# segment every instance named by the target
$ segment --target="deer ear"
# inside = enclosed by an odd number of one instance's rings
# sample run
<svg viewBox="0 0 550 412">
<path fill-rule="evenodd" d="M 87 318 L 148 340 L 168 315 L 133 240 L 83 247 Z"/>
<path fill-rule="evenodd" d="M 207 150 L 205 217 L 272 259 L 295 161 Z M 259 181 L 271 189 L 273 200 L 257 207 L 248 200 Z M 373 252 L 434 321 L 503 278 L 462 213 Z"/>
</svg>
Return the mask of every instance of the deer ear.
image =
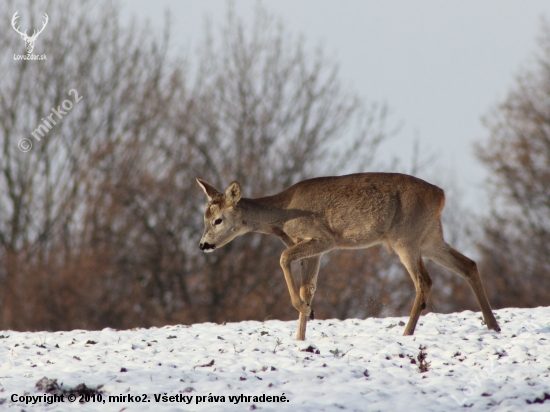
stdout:
<svg viewBox="0 0 550 412">
<path fill-rule="evenodd" d="M 214 187 L 208 183 L 198 178 L 196 178 L 197 182 L 201 187 L 210 201 L 217 195 L 220 195 L 220 192 Z"/>
<path fill-rule="evenodd" d="M 226 204 L 236 204 L 241 198 L 242 192 L 241 187 L 239 183 L 235 181 L 233 181 L 227 188 L 225 191 L 225 200 Z"/>
</svg>

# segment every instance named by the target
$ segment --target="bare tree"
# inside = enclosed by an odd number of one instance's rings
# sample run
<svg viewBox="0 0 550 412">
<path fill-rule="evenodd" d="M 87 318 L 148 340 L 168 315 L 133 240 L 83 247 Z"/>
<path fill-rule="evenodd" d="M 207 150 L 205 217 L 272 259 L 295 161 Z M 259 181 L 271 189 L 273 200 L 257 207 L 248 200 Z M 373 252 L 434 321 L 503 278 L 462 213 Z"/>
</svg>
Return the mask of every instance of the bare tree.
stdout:
<svg viewBox="0 0 550 412">
<path fill-rule="evenodd" d="M 539 49 L 535 62 L 521 71 L 507 97 L 486 116 L 485 122 L 490 134 L 489 139 L 477 146 L 479 159 L 491 172 L 488 185 L 492 193 L 492 211 L 483 223 L 484 237 L 478 247 L 483 256 L 481 267 L 488 277 L 487 284 L 494 286 L 488 290 L 491 300 L 497 307 L 510 306 L 530 307 L 550 304 L 550 190 L 550 103 L 548 99 L 550 92 L 550 26 L 544 21 L 539 40 Z"/>
<path fill-rule="evenodd" d="M 110 205 L 109 194 L 102 190 L 120 171 L 108 167 L 114 157 L 121 161 L 130 155 L 122 150 L 154 130 L 161 132 L 164 112 L 159 106 L 154 113 L 146 111 L 170 98 L 170 74 L 162 45 L 149 42 L 145 31 L 121 30 L 116 7 L 107 2 L 96 6 L 91 1 L 30 3 L 23 9 L 18 5 L 22 16 L 41 16 L 46 6 L 51 20 L 33 50 L 48 56 L 46 61 L 12 61 L 5 59 L 1 62 L 4 79 L 0 84 L 0 203 L 0 268 L 2 328 L 62 328 L 101 324 L 100 318 L 112 323 L 132 312 L 123 304 L 134 291 L 133 283 L 116 273 L 112 264 L 116 256 L 112 237 L 106 240 L 101 228 L 106 225 L 97 209 Z M 18 53 L 24 45 L 15 32 L 6 30 L 0 34 L 1 48 Z M 7 21 L 16 4 L 11 1 L 1 10 L 2 18 Z M 35 146 L 25 154 L 20 148 L 27 149 L 29 142 Z M 106 315 L 110 306 L 118 315 Z M 111 224 L 118 224 L 113 216 Z"/>
<path fill-rule="evenodd" d="M 366 169 L 385 136 L 385 107 L 366 104 L 339 84 L 336 65 L 325 58 L 320 50 L 309 52 L 302 40 L 292 38 L 275 19 L 258 6 L 254 26 L 248 27 L 229 9 L 226 23 L 218 35 L 209 31 L 200 53 L 192 59 L 168 58 L 168 34 L 159 42 L 141 25 L 121 26 L 116 5 L 105 2 L 49 2 L 46 6 L 50 20 L 33 51 L 48 54 L 48 61 L 0 61 L 5 78 L 0 85 L 0 271 L 2 328 L 43 328 L 52 329 L 148 326 L 174 322 L 219 321 L 294 315 L 277 304 L 285 289 L 274 251 L 282 245 L 255 237 L 236 243 L 210 260 L 201 255 L 196 246 L 202 230 L 201 212 L 202 198 L 193 179 L 199 174 L 219 184 L 229 176 L 238 176 L 258 196 L 312 175 Z M 32 134 L 74 89 L 82 98 L 38 140 Z M 17 52 L 25 46 L 16 32 L 5 30 L 0 35 L 2 49 Z M 32 1 L 24 9 L 18 4 L 21 16 L 41 16 L 44 12 Z M 35 146 L 25 154 L 18 149 L 17 142 L 25 137 Z M 16 4 L 11 1 L 0 13 L 7 22 Z M 239 307 L 236 303 L 244 294 L 251 305 Z M 269 289 L 272 299 L 262 300 Z"/>
</svg>

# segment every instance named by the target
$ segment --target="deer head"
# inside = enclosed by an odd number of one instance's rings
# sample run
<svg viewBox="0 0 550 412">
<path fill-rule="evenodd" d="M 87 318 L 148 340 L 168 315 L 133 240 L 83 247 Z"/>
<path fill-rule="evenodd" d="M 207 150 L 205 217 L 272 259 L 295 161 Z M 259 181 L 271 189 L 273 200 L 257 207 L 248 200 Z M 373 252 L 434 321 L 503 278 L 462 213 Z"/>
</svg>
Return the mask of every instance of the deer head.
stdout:
<svg viewBox="0 0 550 412">
<path fill-rule="evenodd" d="M 228 243 L 236 237 L 246 232 L 245 227 L 241 218 L 241 210 L 238 204 L 242 194 L 241 187 L 238 182 L 234 181 L 227 188 L 224 193 L 220 192 L 210 184 L 202 180 L 197 178 L 197 181 L 209 199 L 209 202 L 206 207 L 204 218 L 205 229 L 202 237 L 200 241 L 199 248 L 205 252 L 210 252 Z"/>
<path fill-rule="evenodd" d="M 38 36 L 44 29 L 49 21 L 49 17 L 45 12 L 44 16 L 44 20 L 42 28 L 39 30 L 34 30 L 33 35 L 29 37 L 26 33 L 26 29 L 24 33 L 19 30 L 19 26 L 16 27 L 16 20 L 19 18 L 17 10 L 12 19 L 12 26 L 17 33 L 21 35 L 22 39 L 25 41 L 27 54 L 31 54 L 33 50 L 35 42 Z"/>
</svg>

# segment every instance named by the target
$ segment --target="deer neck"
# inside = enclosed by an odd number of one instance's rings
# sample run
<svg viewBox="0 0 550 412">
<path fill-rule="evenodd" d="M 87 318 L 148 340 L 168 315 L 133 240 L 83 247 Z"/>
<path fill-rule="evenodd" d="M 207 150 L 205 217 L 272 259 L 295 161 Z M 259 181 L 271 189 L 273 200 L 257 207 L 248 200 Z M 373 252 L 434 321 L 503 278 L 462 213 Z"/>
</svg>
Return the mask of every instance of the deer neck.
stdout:
<svg viewBox="0 0 550 412">
<path fill-rule="evenodd" d="M 275 202 L 274 199 L 267 198 L 253 199 L 242 198 L 239 202 L 241 209 L 243 223 L 248 227 L 250 232 L 251 231 L 270 234 L 278 231 L 277 229 L 283 226 L 284 223 L 291 218 L 288 210 Z"/>
</svg>

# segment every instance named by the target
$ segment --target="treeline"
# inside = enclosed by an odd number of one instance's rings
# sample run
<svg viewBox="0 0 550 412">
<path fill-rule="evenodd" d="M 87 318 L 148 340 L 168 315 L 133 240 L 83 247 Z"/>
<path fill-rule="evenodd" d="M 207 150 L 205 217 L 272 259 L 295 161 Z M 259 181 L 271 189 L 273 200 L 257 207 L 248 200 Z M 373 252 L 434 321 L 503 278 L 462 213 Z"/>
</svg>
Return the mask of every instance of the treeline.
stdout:
<svg viewBox="0 0 550 412">
<path fill-rule="evenodd" d="M 309 50 L 302 39 L 292 37 L 262 6 L 257 8 L 254 23 L 248 28 L 229 7 L 223 27 L 207 30 L 198 52 L 188 56 L 173 52 L 168 34 L 159 40 L 142 24 L 121 25 L 116 5 L 110 2 L 62 1 L 49 4 L 50 21 L 36 46 L 49 56 L 46 62 L 0 60 L 2 79 L 0 90 L 0 329 L 49 330 L 117 328 L 211 321 L 216 322 L 271 318 L 296 319 L 277 258 L 285 247 L 275 237 L 247 235 L 206 256 L 197 247 L 203 228 L 204 195 L 194 180 L 197 175 L 222 188 L 235 178 L 241 183 L 248 198 L 271 194 L 309 177 L 373 169 L 377 149 L 390 134 L 385 105 L 366 102 L 341 85 L 336 64 L 325 56 L 321 49 Z M 523 192 L 515 198 L 498 162 L 515 158 L 494 153 L 494 142 L 480 148 L 481 158 L 494 172 L 494 212 L 483 222 L 484 234 L 478 241 L 483 259 L 479 264 L 493 306 L 534 306 L 549 302 L 541 287 L 529 295 L 529 288 L 548 281 L 548 260 L 538 264 L 548 246 L 548 194 L 533 182 L 533 205 L 547 204 L 535 212 L 537 217 L 536 248 L 528 241 L 525 230 L 534 228 L 531 216 L 532 208 L 512 201 L 525 199 Z M 333 251 L 323 260 L 314 307 L 318 316 L 340 318 L 407 314 L 415 297 L 412 282 L 396 258 L 379 247 L 361 251 Z M 429 309 L 446 311 L 478 308 L 463 279 L 430 265 L 435 285 Z M 39 141 L 30 135 L 64 100 L 72 100 L 73 106 Z M 541 139 L 531 166 L 542 164 L 541 149 L 546 141 L 546 161 L 550 159 L 549 121 L 533 120 Z M 513 143 L 514 134 L 501 128 L 499 117 L 512 115 L 499 107 L 490 117 L 492 138 Z M 0 14 L 8 22 L 18 7 L 21 16 L 39 16 L 44 12 L 31 1 L 24 9 L 11 0 Z M 6 29 L 0 35 L 2 49 L 24 54 L 24 44 L 18 36 Z M 17 142 L 27 137 L 34 147 L 23 153 Z M 449 232 L 464 233 L 451 218 Z M 77 103 L 69 92 L 74 89 L 82 99 Z M 532 254 L 522 253 L 520 247 L 528 247 Z M 537 111 L 547 102 L 536 102 Z M 512 204 L 513 213 L 503 207 Z"/>
</svg>

